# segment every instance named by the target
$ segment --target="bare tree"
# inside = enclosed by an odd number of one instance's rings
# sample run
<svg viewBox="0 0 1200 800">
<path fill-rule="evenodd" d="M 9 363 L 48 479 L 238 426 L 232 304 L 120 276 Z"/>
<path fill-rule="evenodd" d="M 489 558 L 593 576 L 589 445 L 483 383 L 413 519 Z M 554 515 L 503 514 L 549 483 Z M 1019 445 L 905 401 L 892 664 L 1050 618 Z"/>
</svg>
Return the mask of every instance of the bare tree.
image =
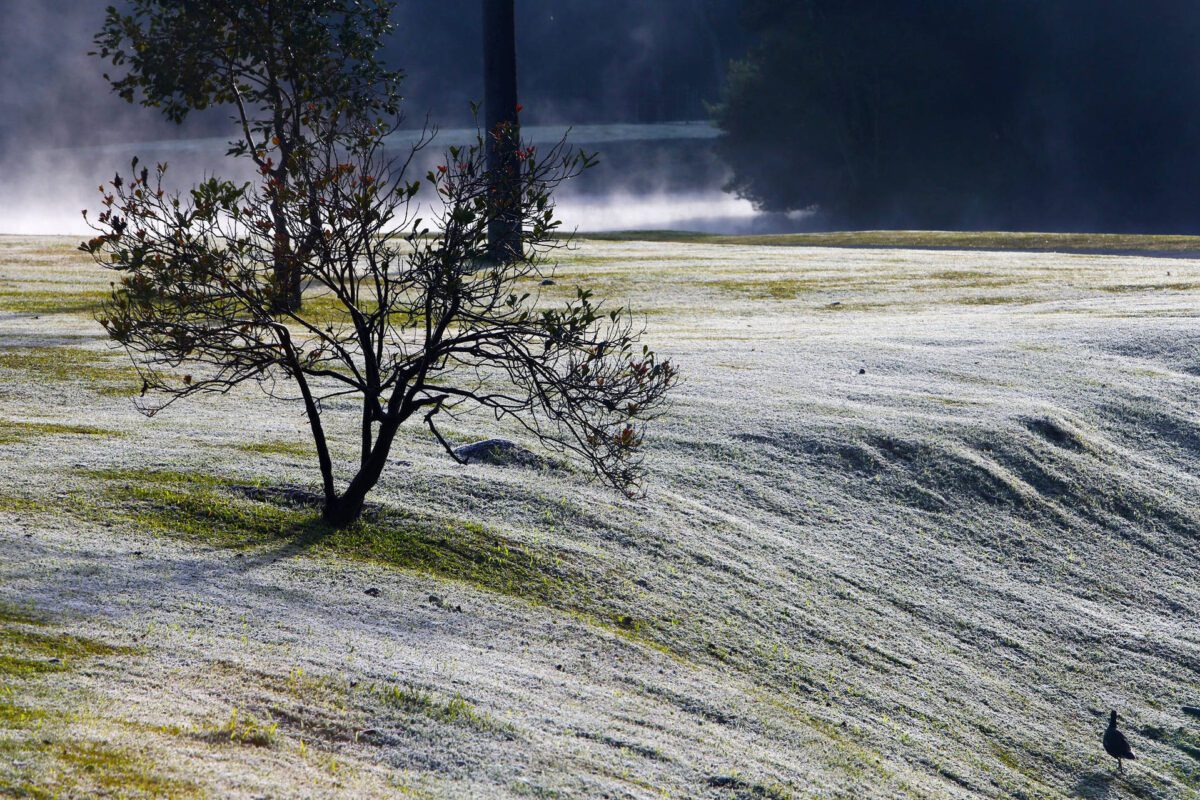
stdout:
<svg viewBox="0 0 1200 800">
<path fill-rule="evenodd" d="M 148 414 L 196 393 L 226 393 L 239 384 L 257 381 L 270 395 L 302 402 L 315 440 L 323 486 L 325 520 L 343 526 L 359 518 L 366 495 L 381 477 L 398 428 L 415 417 L 454 455 L 438 424 L 474 406 L 516 421 L 547 446 L 579 457 L 604 479 L 630 493 L 638 487 L 644 426 L 657 415 L 678 373 L 639 342 L 642 332 L 626 309 L 606 310 L 582 289 L 568 303 L 542 303 L 538 287 L 553 272 L 547 257 L 563 246 L 551 191 L 592 164 L 592 158 L 561 143 L 543 154 L 530 145 L 516 150 L 516 172 L 503 174 L 517 205 L 498 210 L 489 195 L 499 177 L 488 170 L 484 135 L 471 147 L 449 149 L 446 162 L 416 182 L 406 176 L 412 157 L 392 159 L 381 146 L 388 127 L 335 111 L 322 120 L 312 146 L 293 156 L 290 182 L 284 185 L 266 168 L 261 183 L 240 186 L 213 178 L 182 195 L 164 188 L 165 165 L 137 168 L 128 180 L 117 176 L 104 190 L 104 209 L 93 226 L 99 235 L 80 246 L 120 276 L 99 321 L 132 356 L 145 380 L 141 409 Z M 277 227 L 319 218 L 321 236 L 295 260 L 313 302 L 280 315 L 272 275 Z M 361 401 L 360 456 L 344 488 L 339 488 L 322 418 L 323 403 L 347 395 Z M 487 231 L 498 213 L 515 214 L 527 247 L 501 262 L 489 258 Z M 437 196 L 428 207 L 418 201 L 423 187 Z M 414 217 L 425 207 L 433 209 L 430 225 Z"/>
</svg>

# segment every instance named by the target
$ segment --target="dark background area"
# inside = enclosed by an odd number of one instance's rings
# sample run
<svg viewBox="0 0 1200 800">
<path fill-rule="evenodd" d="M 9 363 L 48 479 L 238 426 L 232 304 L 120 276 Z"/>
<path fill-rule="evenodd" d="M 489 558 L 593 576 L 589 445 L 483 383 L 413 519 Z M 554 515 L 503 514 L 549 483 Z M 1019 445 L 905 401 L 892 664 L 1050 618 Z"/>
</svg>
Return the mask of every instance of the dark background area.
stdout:
<svg viewBox="0 0 1200 800">
<path fill-rule="evenodd" d="M 728 135 L 720 150 L 734 170 L 733 186 L 761 207 L 777 210 L 816 209 L 813 223 L 823 227 L 1004 229 L 1136 232 L 1200 232 L 1200 2 L 1186 0 L 747 0 L 745 21 L 755 43 L 749 59 L 735 67 L 729 101 L 719 116 Z"/>
<path fill-rule="evenodd" d="M 669 193 L 713 198 L 724 186 L 790 226 L 814 228 L 927 228 L 1200 233 L 1200 4 L 1193 0 L 566 0 L 517 0 L 521 95 L 527 123 L 644 123 L 703 118 L 722 100 L 728 64 L 734 62 L 732 90 L 717 117 L 728 135 L 718 148 L 693 144 L 613 145 L 583 191 L 622 198 Z M 111 96 L 98 61 L 85 55 L 105 9 L 103 0 L 0 0 L 0 163 L 11 177 L 8 198 L 35 191 L 45 203 L 68 182 L 95 166 L 80 156 L 62 176 L 47 175 L 44 150 L 51 148 L 224 135 L 232 130 L 223 109 L 194 115 L 182 128 Z M 482 95 L 479 0 L 403 0 L 397 14 L 398 32 L 387 46 L 388 63 L 406 70 L 406 114 L 417 127 L 427 115 L 444 128 L 470 125 L 469 103 Z"/>
</svg>

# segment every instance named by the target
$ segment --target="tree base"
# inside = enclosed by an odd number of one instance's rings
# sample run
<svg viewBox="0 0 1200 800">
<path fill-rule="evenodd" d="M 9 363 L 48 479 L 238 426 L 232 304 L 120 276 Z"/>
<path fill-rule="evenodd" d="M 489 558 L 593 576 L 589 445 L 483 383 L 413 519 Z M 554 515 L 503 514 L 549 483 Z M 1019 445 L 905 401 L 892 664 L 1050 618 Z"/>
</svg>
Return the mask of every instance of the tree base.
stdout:
<svg viewBox="0 0 1200 800">
<path fill-rule="evenodd" d="M 363 502 L 348 501 L 343 498 L 333 503 L 327 503 L 322 513 L 322 518 L 324 522 L 332 527 L 340 529 L 352 525 L 362 517 L 363 509 Z"/>
</svg>

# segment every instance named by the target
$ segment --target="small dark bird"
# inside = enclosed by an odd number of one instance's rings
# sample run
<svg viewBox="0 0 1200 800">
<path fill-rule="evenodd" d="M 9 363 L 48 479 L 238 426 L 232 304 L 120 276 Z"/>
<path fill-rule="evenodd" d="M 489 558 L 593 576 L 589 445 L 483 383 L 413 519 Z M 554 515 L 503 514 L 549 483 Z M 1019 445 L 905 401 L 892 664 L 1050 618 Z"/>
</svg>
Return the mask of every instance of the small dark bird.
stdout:
<svg viewBox="0 0 1200 800">
<path fill-rule="evenodd" d="M 1103 743 L 1105 751 L 1118 761 L 1118 770 L 1123 772 L 1123 758 L 1132 760 L 1136 758 L 1124 734 L 1117 729 L 1117 713 L 1114 709 L 1110 714 L 1110 721 L 1103 738 Z"/>
</svg>

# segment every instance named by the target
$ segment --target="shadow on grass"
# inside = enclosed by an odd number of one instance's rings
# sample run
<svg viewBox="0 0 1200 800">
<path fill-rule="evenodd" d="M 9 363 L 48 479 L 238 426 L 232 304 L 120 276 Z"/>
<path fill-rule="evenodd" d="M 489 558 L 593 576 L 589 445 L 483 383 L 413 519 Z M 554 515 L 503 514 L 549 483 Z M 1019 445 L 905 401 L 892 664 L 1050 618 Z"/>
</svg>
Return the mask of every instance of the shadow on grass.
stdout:
<svg viewBox="0 0 1200 800">
<path fill-rule="evenodd" d="M 1088 800 L 1102 800 L 1111 797 L 1111 785 L 1116 777 L 1115 773 L 1111 771 L 1093 770 L 1079 778 L 1073 788 L 1071 796 Z"/>
<path fill-rule="evenodd" d="M 44 673 L 63 671 L 75 663 L 94 656 L 127 655 L 135 652 L 132 648 L 109 645 L 103 642 L 45 629 L 49 621 L 27 608 L 0 602 L 0 690 L 4 689 L 7 682 Z M 0 729 L 4 728 L 7 717 L 5 692 L 0 691 Z"/>
<path fill-rule="evenodd" d="M 1082 798 L 1086 800 L 1105 800 L 1109 798 L 1128 797 L 1149 799 L 1163 797 L 1162 788 L 1153 777 L 1139 772 L 1137 766 L 1127 766 L 1125 773 L 1117 772 L 1115 768 L 1108 770 L 1099 769 L 1090 771 L 1079 778 L 1073 788 L 1071 797 Z"/>
<path fill-rule="evenodd" d="M 335 529 L 320 518 L 320 496 L 302 488 L 241 483 L 205 474 L 135 470 L 101 470 L 84 472 L 102 485 L 94 512 L 107 520 L 117 517 L 150 532 L 242 552 L 240 572 L 291 557 L 322 554 L 372 562 L 441 579 L 459 581 L 487 590 L 581 615 L 613 631 L 662 648 L 642 635 L 651 631 L 652 624 L 621 611 L 620 576 L 601 563 L 585 563 L 585 556 L 545 544 L 534 547 L 472 520 L 416 513 L 379 505 L 369 505 L 358 523 Z"/>
</svg>

